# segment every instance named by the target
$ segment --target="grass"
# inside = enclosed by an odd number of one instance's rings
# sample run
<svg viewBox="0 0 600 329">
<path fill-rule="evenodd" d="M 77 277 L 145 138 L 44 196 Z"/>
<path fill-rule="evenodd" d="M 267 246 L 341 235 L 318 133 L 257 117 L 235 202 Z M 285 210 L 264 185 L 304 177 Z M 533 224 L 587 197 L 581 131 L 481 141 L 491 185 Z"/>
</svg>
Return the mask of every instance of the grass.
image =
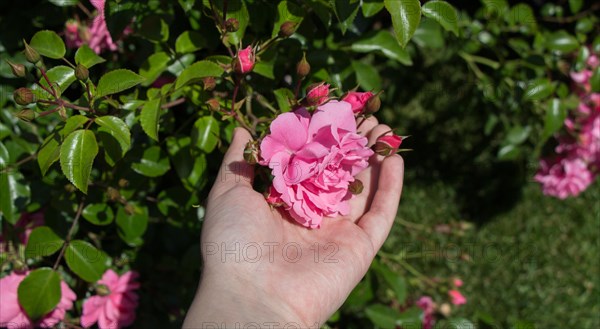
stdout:
<svg viewBox="0 0 600 329">
<path fill-rule="evenodd" d="M 397 222 L 383 250 L 390 253 L 408 251 L 409 263 L 426 276 L 439 278 L 460 277 L 466 284 L 460 289 L 468 299 L 468 304 L 455 310 L 453 316 L 468 318 L 474 323 L 490 322 L 492 328 L 566 328 L 591 329 L 600 328 L 600 187 L 598 181 L 579 197 L 563 201 L 544 196 L 535 182 L 526 185 L 517 203 L 485 221 L 474 218 L 464 221 L 461 208 L 454 202 L 458 197 L 455 190 L 442 182 L 420 184 L 409 177 L 406 182 Z M 416 290 L 435 295 L 435 291 L 417 285 Z M 444 298 L 438 290 L 438 298 Z"/>
</svg>

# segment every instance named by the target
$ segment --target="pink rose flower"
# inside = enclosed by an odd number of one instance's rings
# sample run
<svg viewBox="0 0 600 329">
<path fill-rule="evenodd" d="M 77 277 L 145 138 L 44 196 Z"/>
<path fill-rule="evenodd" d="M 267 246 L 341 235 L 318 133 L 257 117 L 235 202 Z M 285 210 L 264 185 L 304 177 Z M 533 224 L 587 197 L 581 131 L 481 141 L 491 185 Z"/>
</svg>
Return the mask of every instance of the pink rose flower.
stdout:
<svg viewBox="0 0 600 329">
<path fill-rule="evenodd" d="M 453 285 L 458 288 L 459 287 L 461 287 L 463 285 L 463 281 L 461 279 L 455 278 L 453 281 Z"/>
<path fill-rule="evenodd" d="M 97 53 L 101 53 L 103 50 L 108 49 L 111 51 L 116 51 L 118 48 L 116 44 L 113 40 L 108 30 L 105 17 L 105 0 L 90 0 L 93 6 L 97 9 L 98 13 L 97 17 L 93 21 L 89 29 L 90 38 L 89 41 L 89 47 Z"/>
<path fill-rule="evenodd" d="M 466 304 L 467 301 L 465 297 L 457 290 L 450 290 L 448 293 L 451 298 L 451 303 L 455 305 L 461 305 Z"/>
<path fill-rule="evenodd" d="M 422 296 L 416 301 L 415 305 L 423 310 L 423 314 L 422 329 L 430 329 L 434 327 L 435 321 L 435 316 L 434 318 L 435 310 L 435 304 L 430 296 Z"/>
<path fill-rule="evenodd" d="M 252 71 L 255 64 L 255 57 L 254 50 L 250 45 L 244 49 L 239 50 L 234 60 L 233 67 L 235 72 L 239 74 L 246 74 Z"/>
<path fill-rule="evenodd" d="M 134 271 L 129 271 L 120 276 L 110 269 L 104 273 L 102 279 L 97 283 L 105 286 L 108 290 L 107 294 L 97 295 L 90 297 L 83 303 L 83 307 L 81 319 L 81 325 L 86 328 L 90 327 L 97 322 L 100 329 L 108 328 L 114 328 L 116 329 L 129 326 L 134 322 L 136 316 L 135 311 L 138 305 L 138 294 L 134 291 L 139 288 L 140 284 L 135 281 L 139 275 Z"/>
<path fill-rule="evenodd" d="M 324 103 L 328 100 L 330 91 L 330 85 L 323 82 L 322 83 L 316 84 L 309 87 L 307 93 L 306 100 L 309 106 L 316 106 L 320 105 Z"/>
<path fill-rule="evenodd" d="M 363 112 L 366 104 L 369 100 L 374 94 L 371 92 L 350 92 L 341 99 L 351 104 L 353 113 L 359 113 Z"/>
<path fill-rule="evenodd" d="M 65 28 L 64 33 L 66 46 L 69 48 L 77 48 L 81 46 L 84 42 L 79 31 L 80 25 L 78 21 L 74 20 L 68 20 L 65 24 Z"/>
<path fill-rule="evenodd" d="M 374 151 L 378 154 L 384 156 L 389 156 L 396 153 L 398 149 L 402 142 L 402 137 L 394 134 L 380 137 L 377 140 L 374 146 Z"/>
<path fill-rule="evenodd" d="M 570 196 L 577 196 L 591 184 L 594 178 L 592 174 L 588 169 L 587 165 L 582 159 L 574 157 L 569 158 L 565 157 L 559 157 L 553 160 L 549 159 L 542 159 L 540 162 L 540 169 L 533 179 L 542 184 L 542 189 L 544 194 L 564 199 Z"/>
<path fill-rule="evenodd" d="M 2 293 L 0 296 L 0 327 L 4 327 L 24 329 L 38 327 L 47 328 L 51 328 L 55 326 L 64 319 L 67 311 L 73 309 L 73 303 L 76 299 L 75 293 L 70 289 L 66 283 L 61 280 L 61 299 L 54 309 L 43 317 L 39 321 L 35 322 L 29 319 L 23 308 L 19 305 L 17 292 L 19 284 L 26 278 L 28 272 L 20 273 L 14 272 L 0 279 L 0 290 Z"/>
<path fill-rule="evenodd" d="M 271 167 L 274 178 L 272 198 L 280 198 L 291 217 L 302 225 L 311 228 L 319 228 L 324 216 L 348 215 L 350 211 L 349 202 L 352 196 L 348 189 L 349 184 L 354 181 L 354 177 L 368 166 L 368 159 L 373 153 L 367 146 L 367 139 L 357 134 L 354 114 L 349 103 L 345 102 L 332 101 L 319 107 L 312 115 L 304 108 L 291 112 L 281 114 L 271 124 L 269 133 L 260 144 L 262 160 L 261 164 Z"/>
<path fill-rule="evenodd" d="M 44 225 L 44 211 L 38 211 L 33 213 L 22 213 L 19 219 L 15 224 L 15 228 L 19 233 L 19 238 L 22 244 L 25 245 L 27 244 L 29 237 L 32 231 L 37 227 Z"/>
</svg>

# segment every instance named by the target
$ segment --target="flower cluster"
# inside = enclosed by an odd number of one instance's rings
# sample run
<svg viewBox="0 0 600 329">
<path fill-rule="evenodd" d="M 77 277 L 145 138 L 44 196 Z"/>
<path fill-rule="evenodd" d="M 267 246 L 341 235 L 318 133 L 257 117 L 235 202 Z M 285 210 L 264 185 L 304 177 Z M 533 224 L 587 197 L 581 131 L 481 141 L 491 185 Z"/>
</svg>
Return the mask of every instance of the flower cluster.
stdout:
<svg viewBox="0 0 600 329">
<path fill-rule="evenodd" d="M 541 184 L 544 194 L 564 199 L 570 196 L 577 196 L 590 185 L 598 174 L 600 169 L 600 93 L 592 93 L 590 80 L 594 69 L 599 65 L 598 55 L 591 55 L 587 60 L 587 67 L 579 72 L 572 72 L 571 77 L 580 100 L 576 112 L 565 120 L 564 124 L 566 132 L 557 138 L 559 143 L 555 150 L 556 156 L 541 159 L 539 172 L 535 175 L 535 180 Z"/>
<path fill-rule="evenodd" d="M 429 296 L 422 296 L 413 304 L 418 307 L 423 311 L 422 322 L 422 329 L 432 329 L 436 322 L 436 314 L 440 314 L 445 317 L 449 317 L 452 311 L 452 307 L 449 303 L 445 302 L 439 305 Z M 448 290 L 448 295 L 450 298 L 450 303 L 457 307 L 466 304 L 467 300 L 458 289 L 463 285 L 463 281 L 455 277 L 451 282 L 450 290 Z"/>
</svg>

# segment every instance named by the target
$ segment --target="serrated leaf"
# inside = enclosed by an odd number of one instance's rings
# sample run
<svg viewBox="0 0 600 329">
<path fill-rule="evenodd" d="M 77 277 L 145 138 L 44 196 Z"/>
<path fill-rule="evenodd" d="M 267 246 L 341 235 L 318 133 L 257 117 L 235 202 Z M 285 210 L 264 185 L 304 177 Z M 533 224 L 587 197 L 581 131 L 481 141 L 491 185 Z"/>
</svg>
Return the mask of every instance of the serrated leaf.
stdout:
<svg viewBox="0 0 600 329">
<path fill-rule="evenodd" d="M 111 136 L 117 141 L 121 148 L 122 156 L 129 150 L 131 142 L 130 132 L 129 128 L 125 122 L 119 118 L 112 116 L 103 116 L 95 119 L 95 123 L 96 123 L 110 133 Z"/>
<path fill-rule="evenodd" d="M 154 99 L 146 102 L 142 108 L 140 116 L 141 125 L 145 133 L 151 138 L 158 141 L 159 120 L 162 113 L 161 104 L 161 99 Z"/>
<path fill-rule="evenodd" d="M 101 77 L 98 83 L 96 90 L 96 97 L 101 97 L 112 94 L 118 93 L 133 87 L 145 81 L 145 79 L 141 76 L 129 70 L 123 69 L 118 69 L 107 73 Z"/>
<path fill-rule="evenodd" d="M 360 7 L 360 1 L 336 0 L 332 0 L 331 2 L 333 5 L 334 12 L 340 24 L 340 27 L 342 31 L 342 34 L 345 34 L 348 29 L 352 26 L 356 17 Z"/>
<path fill-rule="evenodd" d="M 151 15 L 147 16 L 143 19 L 141 27 L 139 31 L 140 35 L 149 40 L 155 42 L 166 42 L 169 38 L 169 25 L 158 15 Z"/>
<path fill-rule="evenodd" d="M 147 228 L 148 220 L 148 212 L 147 208 L 142 208 L 134 207 L 135 213 L 130 215 L 125 211 L 124 207 L 119 207 L 116 217 L 116 221 L 119 237 L 129 245 L 136 246 L 143 242 L 141 239 Z"/>
<path fill-rule="evenodd" d="M 53 232 L 52 229 L 46 226 L 34 228 L 29 237 L 25 251 L 25 256 L 28 258 L 47 256 L 51 255 L 60 249 L 64 243 L 64 240 L 62 239 Z"/>
<path fill-rule="evenodd" d="M 355 73 L 357 82 L 364 90 L 379 90 L 381 87 L 381 79 L 377 70 L 371 65 L 357 61 L 352 61 L 352 67 Z"/>
<path fill-rule="evenodd" d="M 387 283 L 394 292 L 397 300 L 400 304 L 404 303 L 406 299 L 407 293 L 406 283 L 403 277 L 396 273 L 395 273 L 385 265 L 381 263 L 373 263 L 375 271 L 379 274 L 383 281 Z"/>
<path fill-rule="evenodd" d="M 205 77 L 219 77 L 224 73 L 224 69 L 220 66 L 212 62 L 206 60 L 197 62 L 186 68 L 176 80 L 176 90 L 186 85 L 200 80 Z"/>
<path fill-rule="evenodd" d="M 53 163 L 59 160 L 60 152 L 60 146 L 65 137 L 88 121 L 87 117 L 80 115 L 70 116 L 66 123 L 58 126 L 43 142 L 38 151 L 37 161 L 43 176 L 48 170 Z"/>
<path fill-rule="evenodd" d="M 554 90 L 554 86 L 547 78 L 541 78 L 531 81 L 525 90 L 524 97 L 525 100 L 540 100 L 544 99 L 548 97 L 552 94 Z"/>
<path fill-rule="evenodd" d="M 171 57 L 164 52 L 159 52 L 151 55 L 142 65 L 139 71 L 140 76 L 141 76 L 145 79 L 142 85 L 144 86 L 148 86 L 152 84 L 167 68 L 171 63 Z"/>
<path fill-rule="evenodd" d="M 420 22 L 421 14 L 421 8 L 419 0 L 385 0 L 384 3 L 386 8 L 392 17 L 392 22 L 396 38 L 400 45 L 404 48 L 408 43 L 414 34 Z"/>
<path fill-rule="evenodd" d="M 46 72 L 47 77 L 48 75 L 49 80 L 53 82 L 54 87 L 59 86 L 55 90 L 59 95 L 67 89 L 76 79 L 74 70 L 70 67 L 60 65 L 52 68 Z M 39 98 L 53 98 L 52 96 L 35 84 L 32 88 L 37 94 Z M 49 85 L 43 76 L 39 81 L 40 84 L 49 89 Z"/>
<path fill-rule="evenodd" d="M 23 175 L 19 172 L 15 170 L 7 170 L 0 173 L 0 221 L 3 219 L 14 225 L 20 217 L 20 213 L 29 202 L 31 193 L 29 185 L 25 184 Z M 0 144 L 0 149 L 4 146 L 1 142 Z"/>
<path fill-rule="evenodd" d="M 97 55 L 90 47 L 86 45 L 82 45 L 76 52 L 75 56 L 75 60 L 76 64 L 83 64 L 86 68 L 90 68 L 97 64 L 103 63 L 107 60 Z"/>
<path fill-rule="evenodd" d="M 66 50 L 65 45 L 63 41 L 60 36 L 54 32 L 49 30 L 44 30 L 36 33 L 31 39 L 30 46 L 34 48 L 40 55 L 50 58 L 55 59 L 59 59 L 65 56 Z"/>
<path fill-rule="evenodd" d="M 83 218 L 92 224 L 102 226 L 107 225 L 113 222 L 114 218 L 114 214 L 112 208 L 108 204 L 104 203 L 99 203 L 95 204 L 90 204 L 85 207 L 82 213 Z"/>
<path fill-rule="evenodd" d="M 365 313 L 368 319 L 379 328 L 396 328 L 396 321 L 400 316 L 400 312 L 390 307 L 386 306 L 382 304 L 376 304 L 369 306 L 365 309 Z"/>
<path fill-rule="evenodd" d="M 374 34 L 369 34 L 357 41 L 352 43 L 351 49 L 356 52 L 366 53 L 379 52 L 389 58 L 408 66 L 412 65 L 412 61 L 408 52 L 401 47 L 390 32 L 382 30 Z"/>
<path fill-rule="evenodd" d="M 18 291 L 18 301 L 20 305 L 31 319 L 35 321 L 54 309 L 60 300 L 61 296 L 60 277 L 56 272 L 49 268 L 40 268 L 30 272 L 24 280 L 19 284 Z"/>
<path fill-rule="evenodd" d="M 217 145 L 219 141 L 219 128 L 217 120 L 211 116 L 205 116 L 200 118 L 194 123 L 194 127 L 192 133 L 192 139 L 194 143 L 199 149 L 209 153 L 213 151 Z"/>
<path fill-rule="evenodd" d="M 294 93 L 289 89 L 285 88 L 281 88 L 273 91 L 276 100 L 278 105 L 278 109 L 282 112 L 289 112 L 291 108 L 291 101 L 295 99 Z"/>
<path fill-rule="evenodd" d="M 93 163 L 98 151 L 98 147 L 94 132 L 87 130 L 76 130 L 67 136 L 61 146 L 60 153 L 60 157 L 61 169 L 69 181 L 76 187 L 84 193 L 87 193 L 88 183 Z"/>
<path fill-rule="evenodd" d="M 133 163 L 131 166 L 134 171 L 142 175 L 149 177 L 158 177 L 163 175 L 170 169 L 170 165 L 169 160 L 162 152 L 161 148 L 155 145 L 145 149 L 141 158 L 138 162 Z"/>
<path fill-rule="evenodd" d="M 455 8 L 452 5 L 445 1 L 431 1 L 424 4 L 422 8 L 423 15 L 434 20 L 440 24 L 445 30 L 450 31 L 458 37 L 458 15 Z"/>
<path fill-rule="evenodd" d="M 384 8 L 384 4 L 382 0 L 365 0 L 367 1 L 363 1 L 362 8 L 362 12 L 365 17 L 370 17 L 374 16 L 378 13 Z"/>
<path fill-rule="evenodd" d="M 80 240 L 72 240 L 66 250 L 65 259 L 68 266 L 74 273 L 87 282 L 94 282 L 98 281 L 106 270 L 106 255 L 88 242 Z"/>
<path fill-rule="evenodd" d="M 296 24 L 296 29 L 300 25 L 302 21 L 305 14 L 303 9 L 299 6 L 292 2 L 285 0 L 280 2 L 277 6 L 277 11 L 274 26 L 272 32 L 272 37 L 276 37 L 280 30 L 282 24 L 286 22 L 291 22 Z"/>
</svg>

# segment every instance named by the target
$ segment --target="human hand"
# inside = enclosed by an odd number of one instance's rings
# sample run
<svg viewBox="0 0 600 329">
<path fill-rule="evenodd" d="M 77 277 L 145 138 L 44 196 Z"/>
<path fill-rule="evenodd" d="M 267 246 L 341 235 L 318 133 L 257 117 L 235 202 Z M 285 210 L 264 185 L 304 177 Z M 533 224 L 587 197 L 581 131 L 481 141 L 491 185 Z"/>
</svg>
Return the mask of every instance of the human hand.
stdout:
<svg viewBox="0 0 600 329">
<path fill-rule="evenodd" d="M 367 271 L 375 255 L 387 237 L 395 217 L 401 193 L 404 172 L 402 157 L 395 155 L 385 158 L 376 154 L 371 157 L 369 167 L 357 176 L 364 184 L 363 192 L 351 199 L 351 215 L 324 219 L 320 229 L 308 229 L 285 218 L 278 210 L 272 209 L 263 196 L 252 188 L 254 169 L 243 160 L 244 145 L 252 138 L 247 131 L 237 127 L 230 147 L 224 158 L 219 175 L 210 193 L 201 237 L 203 266 L 201 282 L 184 324 L 184 328 L 239 327 L 253 326 L 298 328 L 319 327 L 339 308 Z M 372 116 L 359 127 L 360 134 L 369 138 L 369 146 L 373 145 L 378 136 L 389 131 L 389 127 L 379 124 Z"/>
</svg>

